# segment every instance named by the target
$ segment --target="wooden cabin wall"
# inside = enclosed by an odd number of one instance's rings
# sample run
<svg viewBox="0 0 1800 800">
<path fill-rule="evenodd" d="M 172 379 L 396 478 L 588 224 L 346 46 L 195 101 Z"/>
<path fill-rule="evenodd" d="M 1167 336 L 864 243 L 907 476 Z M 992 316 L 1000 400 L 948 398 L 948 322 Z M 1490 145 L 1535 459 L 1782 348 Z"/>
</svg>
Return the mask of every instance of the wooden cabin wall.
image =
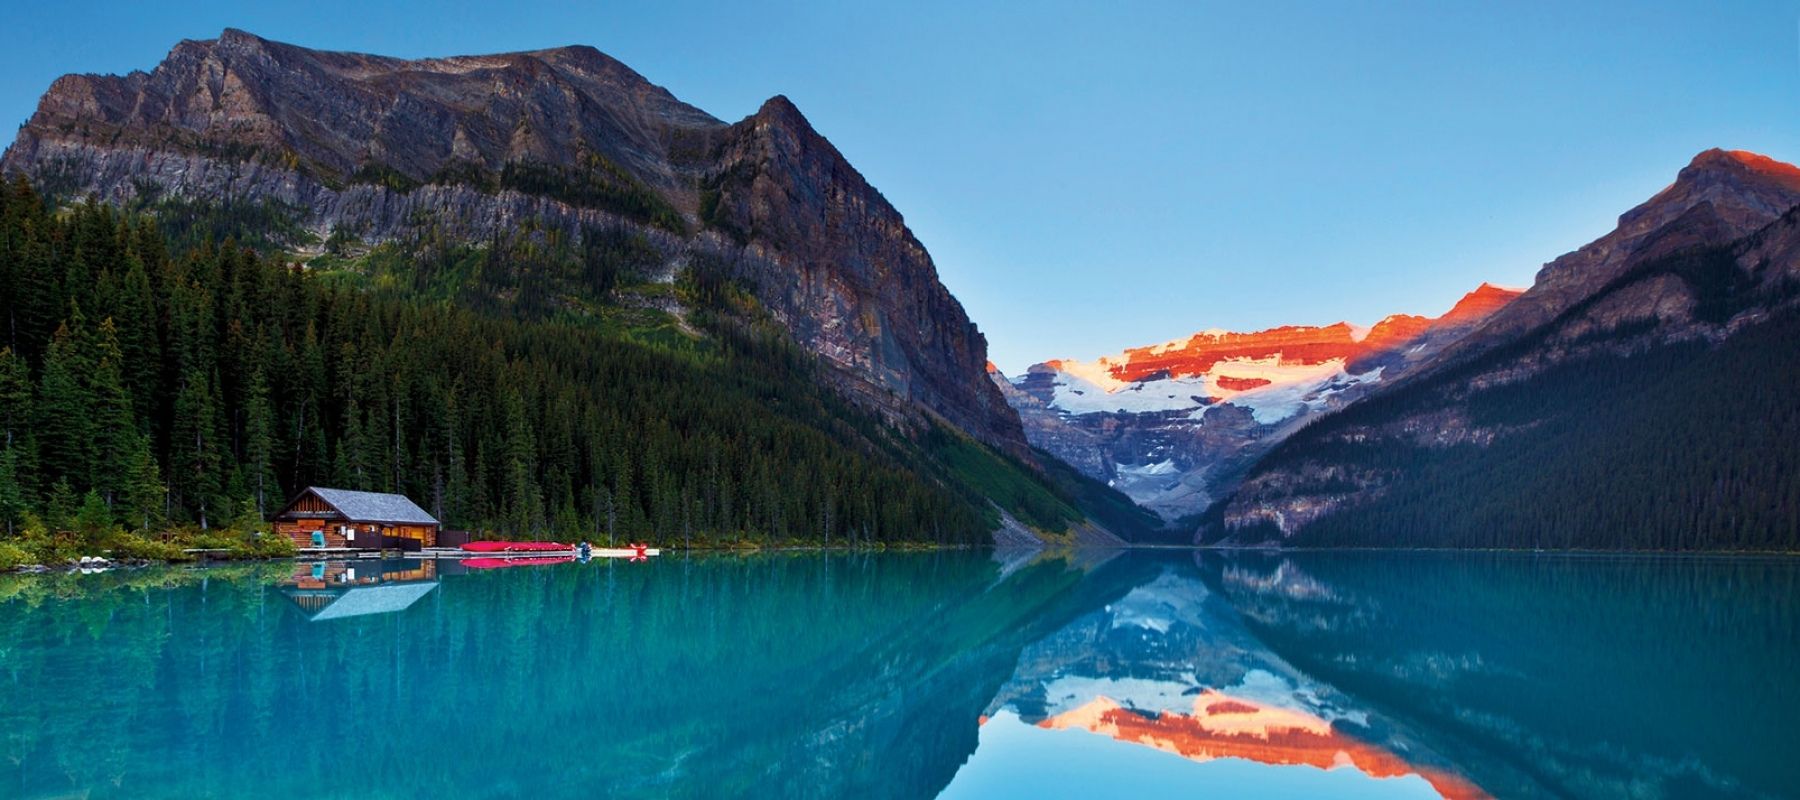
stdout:
<svg viewBox="0 0 1800 800">
<path fill-rule="evenodd" d="M 336 548 L 352 547 L 356 546 L 339 533 L 340 524 L 322 520 L 303 520 L 294 521 L 278 521 L 273 524 L 273 528 L 276 532 L 288 536 L 299 548 L 310 548 L 314 546 L 311 534 L 315 531 L 322 531 L 325 535 L 325 546 Z"/>
<path fill-rule="evenodd" d="M 353 524 L 348 526 L 358 531 L 356 540 L 350 540 L 338 532 L 345 524 L 337 521 L 303 519 L 295 521 L 278 521 L 273 524 L 275 532 L 287 536 L 300 548 L 313 548 L 311 533 L 316 530 L 325 533 L 325 547 L 334 548 L 379 549 L 378 535 L 404 537 L 420 540 L 425 547 L 437 547 L 437 526 L 386 526 L 366 524 Z"/>
</svg>

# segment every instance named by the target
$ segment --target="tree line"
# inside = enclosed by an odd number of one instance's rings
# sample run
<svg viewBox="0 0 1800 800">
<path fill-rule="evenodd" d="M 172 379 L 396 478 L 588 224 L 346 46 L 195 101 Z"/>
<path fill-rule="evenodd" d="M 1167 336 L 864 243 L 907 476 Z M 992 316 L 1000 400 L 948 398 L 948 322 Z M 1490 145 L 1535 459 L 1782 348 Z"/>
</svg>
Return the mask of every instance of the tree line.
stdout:
<svg viewBox="0 0 1800 800">
<path fill-rule="evenodd" d="M 994 519 L 985 498 L 954 478 L 921 444 L 844 401 L 815 374 L 820 367 L 768 322 L 737 312 L 755 301 L 722 279 L 691 275 L 678 286 L 704 336 L 664 345 L 570 313 L 531 316 L 482 313 L 450 299 L 371 291 L 352 282 L 326 280 L 289 261 L 226 241 L 174 251 L 154 219 L 90 201 L 57 210 L 21 179 L 0 200 L 0 433 L 0 533 L 15 533 L 29 521 L 55 529 L 105 522 L 145 534 L 185 526 L 206 529 L 274 513 L 288 496 L 309 485 L 404 493 L 451 527 L 509 536 L 659 541 L 982 542 Z M 614 280 L 607 258 L 643 258 L 629 246 L 601 237 L 577 268 L 592 282 Z M 531 296 L 529 270 L 512 273 L 513 295 Z"/>
</svg>

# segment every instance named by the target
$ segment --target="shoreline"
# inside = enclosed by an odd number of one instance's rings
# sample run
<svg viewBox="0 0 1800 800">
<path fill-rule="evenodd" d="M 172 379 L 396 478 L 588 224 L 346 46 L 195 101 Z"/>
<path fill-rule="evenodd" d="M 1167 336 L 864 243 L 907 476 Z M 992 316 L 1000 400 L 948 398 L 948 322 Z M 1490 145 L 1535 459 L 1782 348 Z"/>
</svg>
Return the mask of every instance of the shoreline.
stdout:
<svg viewBox="0 0 1800 800">
<path fill-rule="evenodd" d="M 925 552 L 985 549 L 999 551 L 1086 549 L 1247 553 L 1283 556 L 1310 553 L 1401 554 L 1437 555 L 1461 554 L 1520 555 L 1589 558 L 1624 557 L 1711 558 L 1800 558 L 1800 551 L 1768 550 L 1710 550 L 1688 551 L 1641 550 L 1549 550 L 1493 548 L 1287 548 L 1204 545 L 1130 544 L 1101 547 L 1053 545 L 1010 547 L 924 544 L 881 544 L 866 546 L 804 544 L 755 546 L 729 545 L 698 547 L 652 547 L 660 557 L 681 554 L 723 554 L 865 552 Z M 113 570 L 182 565 L 219 566 L 231 564 L 375 559 L 390 558 L 396 552 L 403 558 L 427 558 L 437 560 L 458 560 L 493 557 L 497 554 L 450 550 L 428 553 L 394 551 L 359 550 L 338 552 L 266 555 L 213 555 L 205 552 L 192 559 L 109 558 L 102 556 L 84 556 L 59 564 L 22 564 L 0 571 L 0 575 L 91 574 Z M 505 558 L 568 557 L 577 551 L 573 548 L 566 551 L 537 551 L 538 555 L 499 554 Z"/>
</svg>

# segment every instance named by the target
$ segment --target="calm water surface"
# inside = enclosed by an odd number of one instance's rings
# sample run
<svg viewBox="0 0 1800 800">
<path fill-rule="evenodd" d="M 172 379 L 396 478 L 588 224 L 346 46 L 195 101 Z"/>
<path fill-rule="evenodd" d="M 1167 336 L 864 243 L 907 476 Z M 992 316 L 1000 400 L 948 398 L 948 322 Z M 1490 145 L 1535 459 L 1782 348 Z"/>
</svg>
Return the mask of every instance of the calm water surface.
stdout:
<svg viewBox="0 0 1800 800">
<path fill-rule="evenodd" d="M 1606 798 L 1800 797 L 1800 562 L 1792 559 L 1535 557 L 1518 555 L 1231 554 L 1176 551 L 783 554 L 479 569 L 448 562 L 372 560 L 0 579 L 0 798 L 169 798 L 978 797 L 1551 797 Z"/>
</svg>

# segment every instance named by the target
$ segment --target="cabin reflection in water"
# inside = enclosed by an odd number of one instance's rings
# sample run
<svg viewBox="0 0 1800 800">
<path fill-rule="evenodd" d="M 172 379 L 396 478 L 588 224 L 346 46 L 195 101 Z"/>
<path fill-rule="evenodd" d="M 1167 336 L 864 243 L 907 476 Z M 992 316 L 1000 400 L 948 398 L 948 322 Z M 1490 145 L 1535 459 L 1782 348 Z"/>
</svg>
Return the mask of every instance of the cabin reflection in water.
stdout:
<svg viewBox="0 0 1800 800">
<path fill-rule="evenodd" d="M 438 566 L 433 559 L 360 559 L 343 561 L 296 562 L 294 575 L 280 584 L 281 590 L 309 620 L 318 621 L 395 612 L 406 609 L 438 586 Z"/>
</svg>

